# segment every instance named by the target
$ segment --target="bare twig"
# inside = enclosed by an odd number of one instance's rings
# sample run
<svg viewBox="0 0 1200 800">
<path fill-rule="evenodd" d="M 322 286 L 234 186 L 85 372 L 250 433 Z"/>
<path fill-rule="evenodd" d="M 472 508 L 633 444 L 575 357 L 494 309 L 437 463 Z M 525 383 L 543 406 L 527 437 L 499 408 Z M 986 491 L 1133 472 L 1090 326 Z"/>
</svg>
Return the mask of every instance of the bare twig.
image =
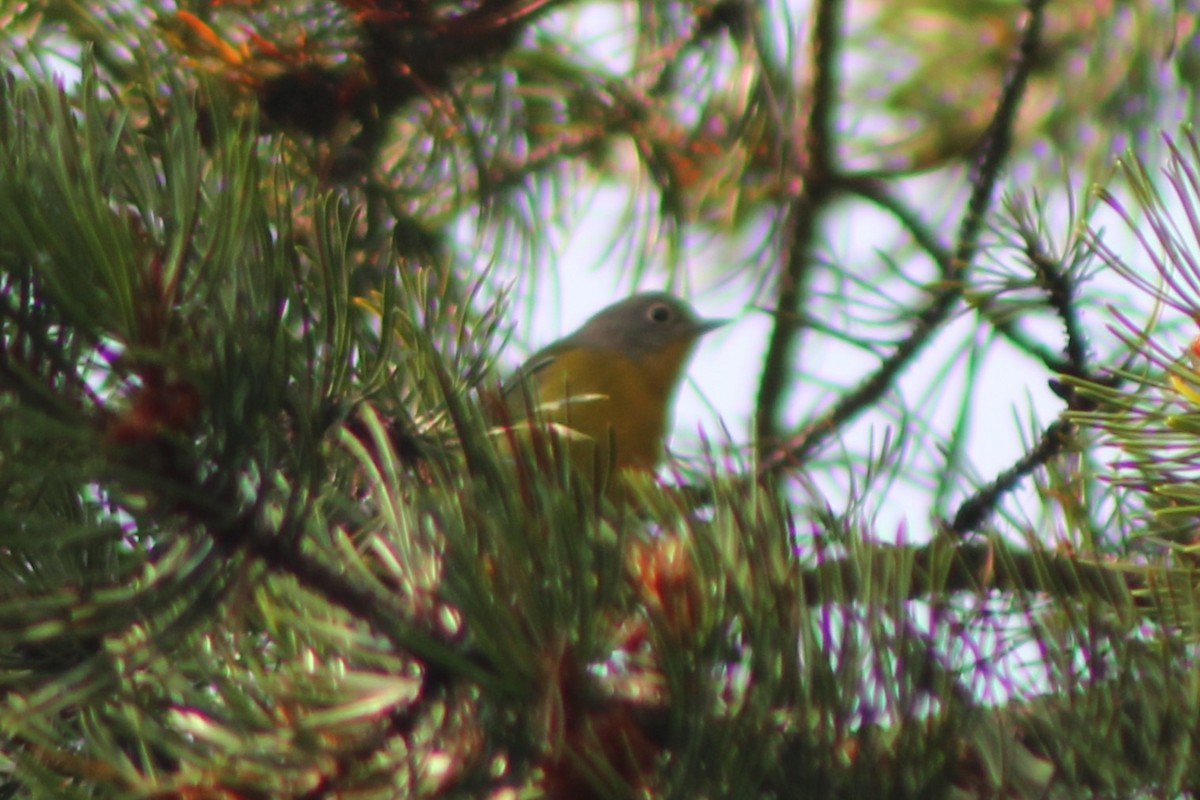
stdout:
<svg viewBox="0 0 1200 800">
<path fill-rule="evenodd" d="M 947 320 L 963 293 L 965 272 L 976 254 L 987 211 L 991 204 L 1001 167 L 1010 149 L 1012 128 L 1029 73 L 1037 55 L 1046 0 L 1029 0 L 1027 21 L 1015 64 L 1009 75 L 974 171 L 971 194 L 960 226 L 952 261 L 955 274 L 952 280 L 939 282 L 926 306 L 917 313 L 909 333 L 874 372 L 798 435 L 762 460 L 761 471 L 776 471 L 801 462 L 845 424 L 867 409 L 892 386 L 895 380 L 924 348 Z"/>
<path fill-rule="evenodd" d="M 942 277 L 948 279 L 953 275 L 954 256 L 949 247 L 940 241 L 934 231 L 922 221 L 917 213 L 900 199 L 887 190 L 885 183 L 874 177 L 860 174 L 839 175 L 839 184 L 841 188 L 870 202 L 887 212 L 908 231 L 914 241 L 935 263 Z"/>
<path fill-rule="evenodd" d="M 1068 422 L 1060 419 L 1051 424 L 1043 433 L 1037 445 L 1010 467 L 998 475 L 993 481 L 970 497 L 960 506 L 947 530 L 957 537 L 978 529 L 994 511 L 1001 499 L 1015 488 L 1023 479 L 1061 453 L 1070 442 L 1074 426 Z"/>
<path fill-rule="evenodd" d="M 800 327 L 799 310 L 806 295 L 808 270 L 813 261 L 812 254 L 817 218 L 834 191 L 833 137 L 834 113 L 837 86 L 836 57 L 840 40 L 838 27 L 843 11 L 841 0 L 822 0 L 817 6 L 812 36 L 813 64 L 812 96 L 806 130 L 802 191 L 788 209 L 786 263 L 778 285 L 774 325 L 764 362 L 755 414 L 755 437 L 761 452 L 771 446 L 775 436 L 779 408 L 790 383 L 790 362 Z"/>
</svg>

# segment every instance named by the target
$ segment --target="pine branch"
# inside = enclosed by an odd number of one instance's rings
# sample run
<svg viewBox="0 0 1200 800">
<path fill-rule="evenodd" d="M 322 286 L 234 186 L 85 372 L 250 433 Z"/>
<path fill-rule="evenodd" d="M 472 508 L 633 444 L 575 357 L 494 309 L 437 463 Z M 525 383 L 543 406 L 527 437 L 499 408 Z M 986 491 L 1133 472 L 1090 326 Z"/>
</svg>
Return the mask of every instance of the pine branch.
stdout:
<svg viewBox="0 0 1200 800">
<path fill-rule="evenodd" d="M 1074 425 L 1064 420 L 1057 420 L 1043 432 L 1037 445 L 1002 473 L 960 505 L 948 528 L 948 532 L 958 537 L 977 530 L 995 510 L 1003 498 L 1019 486 L 1020 482 L 1066 450 L 1073 440 Z"/>
<path fill-rule="evenodd" d="M 811 40 L 812 78 L 808 118 L 805 122 L 804 151 L 794 154 L 800 163 L 801 192 L 787 207 L 783 229 L 785 261 L 776 289 L 773 329 L 769 338 L 760 380 L 754 419 L 754 437 L 758 451 L 763 454 L 773 448 L 777 435 L 779 408 L 791 383 L 789 366 L 801 326 L 800 312 L 808 295 L 807 283 L 812 264 L 818 218 L 835 190 L 837 166 L 833 149 L 836 103 L 838 87 L 837 66 L 843 10 L 841 0 L 818 0 Z M 780 135 L 785 135 L 786 128 L 780 124 Z"/>
<path fill-rule="evenodd" d="M 1038 52 L 1045 0 L 1030 0 L 1025 27 L 1013 67 L 1005 83 L 1001 98 L 985 138 L 971 183 L 972 189 L 956 240 L 952 262 L 959 273 L 955 279 L 932 288 L 930 301 L 916 313 L 911 329 L 874 373 L 845 395 L 828 411 L 807 425 L 800 434 L 774 448 L 761 462 L 760 471 L 772 472 L 800 464 L 845 424 L 873 405 L 893 384 L 896 378 L 926 346 L 948 318 L 966 286 L 966 273 L 975 257 L 980 236 L 1002 166 L 1011 146 L 1011 132 L 1028 77 Z"/>
</svg>

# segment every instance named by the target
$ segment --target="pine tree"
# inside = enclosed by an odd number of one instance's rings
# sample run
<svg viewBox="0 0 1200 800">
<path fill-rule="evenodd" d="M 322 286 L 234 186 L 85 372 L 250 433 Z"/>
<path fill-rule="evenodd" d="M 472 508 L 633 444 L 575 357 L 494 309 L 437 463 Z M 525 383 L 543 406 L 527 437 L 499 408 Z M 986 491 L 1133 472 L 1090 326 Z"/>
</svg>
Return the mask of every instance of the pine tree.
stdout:
<svg viewBox="0 0 1200 800">
<path fill-rule="evenodd" d="M 1178 797 L 1200 792 L 1195 552 L 1200 344 L 1186 330 L 1200 315 L 1200 141 L 1177 121 L 1194 115 L 1198 17 L 1186 4 L 1089 1 L 859 3 L 448 3 L 365 0 L 108 4 L 0 2 L 0 626 L 0 798 Z M 519 315 L 495 264 L 547 264 L 550 220 L 571 222 L 578 197 L 598 184 L 628 190 L 627 218 L 606 256 L 626 270 L 625 290 L 652 272 L 665 284 L 703 278 L 747 292 L 770 325 L 751 423 L 617 500 L 571 466 L 555 433 L 534 431 L 520 447 L 487 409 L 504 370 L 496 360 Z M 1022 386 L 1057 398 L 1050 420 L 1021 407 L 1012 423 L 988 415 L 985 370 L 999 358 Z M 1023 444 L 1015 462 L 987 470 L 986 431 Z M 822 371 L 817 354 L 867 354 L 866 372 Z M 849 264 L 838 256 L 846 236 L 872 242 L 874 257 Z M 914 530 L 897 530 L 881 520 L 899 504 Z"/>
</svg>

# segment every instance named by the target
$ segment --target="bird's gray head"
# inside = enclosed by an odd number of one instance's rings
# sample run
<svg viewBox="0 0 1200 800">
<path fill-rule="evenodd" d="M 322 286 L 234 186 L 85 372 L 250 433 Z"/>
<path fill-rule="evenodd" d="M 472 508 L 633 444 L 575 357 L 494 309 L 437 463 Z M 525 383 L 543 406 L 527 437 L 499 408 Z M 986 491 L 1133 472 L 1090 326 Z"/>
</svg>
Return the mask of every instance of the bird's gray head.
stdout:
<svg viewBox="0 0 1200 800">
<path fill-rule="evenodd" d="M 693 340 L 724 324 L 727 320 L 707 320 L 699 318 L 691 307 L 682 300 L 664 292 L 648 292 L 635 295 L 605 308 L 586 321 L 580 329 L 565 340 L 578 346 L 611 349 L 633 358 L 656 353 L 666 346 L 681 340 Z"/>
</svg>

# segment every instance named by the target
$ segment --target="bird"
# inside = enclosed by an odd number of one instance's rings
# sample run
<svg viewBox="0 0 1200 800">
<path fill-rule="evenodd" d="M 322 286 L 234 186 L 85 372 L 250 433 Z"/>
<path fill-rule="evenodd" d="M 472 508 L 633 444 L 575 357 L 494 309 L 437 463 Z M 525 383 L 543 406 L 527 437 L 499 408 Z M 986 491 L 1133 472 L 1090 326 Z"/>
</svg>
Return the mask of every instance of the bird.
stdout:
<svg viewBox="0 0 1200 800">
<path fill-rule="evenodd" d="M 570 459 L 576 469 L 604 480 L 626 472 L 653 472 L 664 460 L 674 398 L 688 361 L 699 338 L 729 322 L 722 319 L 702 319 L 686 302 L 666 292 L 638 293 L 599 311 L 574 332 L 534 353 L 502 388 L 504 407 L 510 423 L 546 422 L 565 432 Z"/>
</svg>

